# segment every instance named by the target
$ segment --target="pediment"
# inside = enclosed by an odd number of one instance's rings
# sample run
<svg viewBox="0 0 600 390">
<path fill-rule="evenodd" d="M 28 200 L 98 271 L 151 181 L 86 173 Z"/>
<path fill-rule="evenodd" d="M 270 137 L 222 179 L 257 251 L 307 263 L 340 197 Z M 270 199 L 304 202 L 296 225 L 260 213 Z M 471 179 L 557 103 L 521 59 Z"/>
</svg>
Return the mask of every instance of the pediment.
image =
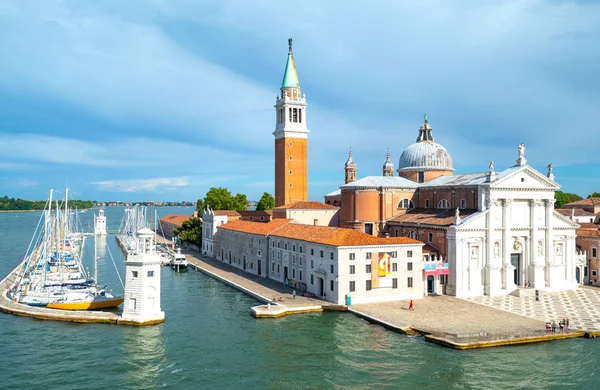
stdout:
<svg viewBox="0 0 600 390">
<path fill-rule="evenodd" d="M 500 177 L 489 186 L 492 188 L 498 189 L 500 188 L 523 189 L 542 189 L 555 190 L 561 188 L 558 184 L 551 180 L 541 173 L 528 165 L 527 165 L 516 169 L 512 168 L 506 171 L 510 171 L 506 175 L 502 176 L 503 172 L 499 174 Z"/>
<path fill-rule="evenodd" d="M 457 226 L 457 230 L 480 230 L 486 228 L 486 220 L 485 216 L 488 212 L 488 210 L 478 212 L 469 216 L 462 220 L 460 224 Z"/>
</svg>

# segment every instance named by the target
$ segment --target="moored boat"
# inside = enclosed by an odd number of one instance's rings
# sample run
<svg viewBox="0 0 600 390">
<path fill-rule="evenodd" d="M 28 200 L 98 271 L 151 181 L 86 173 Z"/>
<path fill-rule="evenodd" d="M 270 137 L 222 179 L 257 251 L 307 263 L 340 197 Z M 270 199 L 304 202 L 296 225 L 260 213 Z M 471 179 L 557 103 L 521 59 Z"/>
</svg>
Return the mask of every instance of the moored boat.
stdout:
<svg viewBox="0 0 600 390">
<path fill-rule="evenodd" d="M 188 267 L 188 262 L 184 254 L 181 253 L 181 249 L 179 248 L 178 248 L 171 261 L 171 268 L 172 268 L 177 271 L 186 270 Z"/>
</svg>

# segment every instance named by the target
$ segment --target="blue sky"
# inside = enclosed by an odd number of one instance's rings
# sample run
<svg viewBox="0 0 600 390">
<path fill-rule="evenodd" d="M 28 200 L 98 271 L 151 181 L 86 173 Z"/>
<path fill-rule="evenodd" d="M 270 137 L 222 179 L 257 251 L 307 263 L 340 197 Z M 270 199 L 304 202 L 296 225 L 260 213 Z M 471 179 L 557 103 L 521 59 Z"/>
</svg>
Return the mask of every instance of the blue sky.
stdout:
<svg viewBox="0 0 600 390">
<path fill-rule="evenodd" d="M 359 176 L 379 175 L 389 147 L 395 164 L 403 150 L 416 140 L 423 113 L 427 111 L 436 141 L 446 147 L 453 157 L 456 173 L 486 171 L 491 159 L 499 171 L 514 164 L 518 143 L 525 142 L 528 163 L 545 173 L 548 162 L 554 163 L 556 179 L 565 191 L 586 195 L 600 188 L 600 3 L 592 1 L 383 1 L 305 1 L 294 6 L 282 1 L 181 1 L 177 0 L 119 1 L 0 1 L 0 194 L 30 199 L 45 198 L 49 188 L 68 185 L 78 198 L 105 200 L 197 200 L 212 186 L 223 186 L 257 200 L 264 191 L 273 192 L 273 155 L 274 105 L 283 74 L 287 52 L 287 37 L 292 37 L 301 86 L 308 100 L 310 198 L 318 200 L 341 184 L 348 147 L 352 146 Z"/>
</svg>

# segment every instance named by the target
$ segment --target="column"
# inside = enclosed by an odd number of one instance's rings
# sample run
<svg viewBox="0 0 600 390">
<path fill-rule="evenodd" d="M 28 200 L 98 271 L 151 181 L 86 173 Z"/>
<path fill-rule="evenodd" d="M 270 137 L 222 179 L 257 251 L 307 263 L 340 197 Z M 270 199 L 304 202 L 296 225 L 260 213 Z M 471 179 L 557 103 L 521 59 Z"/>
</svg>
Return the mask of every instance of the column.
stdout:
<svg viewBox="0 0 600 390">
<path fill-rule="evenodd" d="M 530 203 L 531 227 L 530 255 L 529 274 L 529 280 L 534 288 L 543 287 L 545 286 L 544 278 L 544 261 L 542 256 L 544 249 L 543 247 L 537 247 L 541 237 L 539 230 L 540 224 L 539 225 L 540 217 L 544 211 L 542 207 L 545 203 L 541 200 L 532 200 Z M 541 249 L 542 253 L 539 253 Z"/>
<path fill-rule="evenodd" d="M 552 225 L 553 212 L 555 200 L 553 199 L 548 199 L 545 203 L 546 224 L 545 247 L 546 247 L 545 256 L 546 273 L 545 278 L 545 286 L 550 288 L 554 287 L 554 283 L 552 281 L 555 276 L 554 247 L 553 243 L 554 235 Z"/>
<path fill-rule="evenodd" d="M 458 267 L 459 265 L 456 256 L 456 230 L 450 232 L 449 230 L 447 239 L 448 241 L 448 250 L 447 257 L 449 265 L 449 273 L 447 283 L 447 294 L 456 296 L 460 294 L 457 293 L 458 288 L 457 288 L 459 281 L 459 271 Z"/>
<path fill-rule="evenodd" d="M 511 211 L 512 199 L 504 199 L 502 211 L 503 228 L 502 245 L 503 251 L 502 255 L 503 263 L 502 275 L 503 289 L 512 291 L 516 288 L 513 277 L 514 273 L 514 267 L 512 266 L 510 257 L 512 249 L 511 248 Z"/>
<path fill-rule="evenodd" d="M 487 221 L 486 249 L 487 259 L 485 267 L 485 276 L 484 295 L 497 296 L 502 288 L 501 263 L 500 251 L 496 252 L 495 250 L 496 234 L 495 230 L 497 226 L 495 217 L 500 211 L 499 207 L 500 203 L 496 200 L 487 199 L 486 204 L 488 211 L 486 223 Z"/>
</svg>

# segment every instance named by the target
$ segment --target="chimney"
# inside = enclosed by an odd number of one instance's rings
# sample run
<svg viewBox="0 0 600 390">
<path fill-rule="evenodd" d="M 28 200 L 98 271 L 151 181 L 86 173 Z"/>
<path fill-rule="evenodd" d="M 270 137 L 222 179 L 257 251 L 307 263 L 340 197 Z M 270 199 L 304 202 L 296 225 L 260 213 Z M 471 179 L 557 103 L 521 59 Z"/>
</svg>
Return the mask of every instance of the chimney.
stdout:
<svg viewBox="0 0 600 390">
<path fill-rule="evenodd" d="M 314 226 L 318 226 L 318 219 L 315 219 L 313 220 Z"/>
</svg>

